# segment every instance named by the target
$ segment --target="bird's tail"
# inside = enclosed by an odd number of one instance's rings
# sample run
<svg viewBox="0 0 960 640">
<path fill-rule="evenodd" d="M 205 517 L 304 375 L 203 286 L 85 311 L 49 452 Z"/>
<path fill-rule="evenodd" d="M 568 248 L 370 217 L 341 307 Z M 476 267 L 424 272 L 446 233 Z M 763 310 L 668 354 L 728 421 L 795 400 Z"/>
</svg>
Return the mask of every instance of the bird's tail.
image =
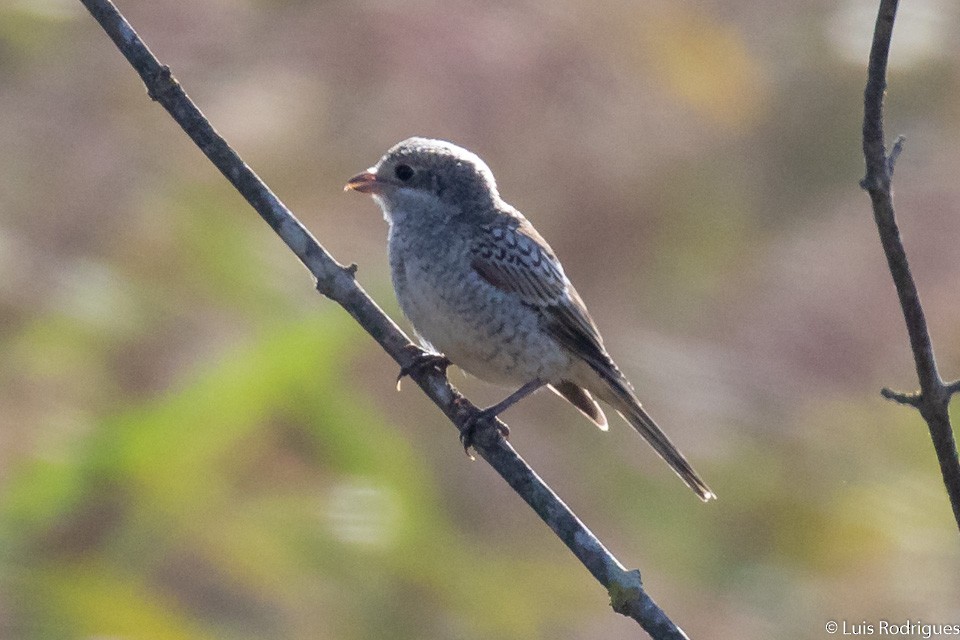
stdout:
<svg viewBox="0 0 960 640">
<path fill-rule="evenodd" d="M 717 497 L 700 477 L 676 447 L 643 408 L 626 381 L 622 376 L 601 375 L 609 390 L 609 394 L 601 394 L 601 398 L 615 408 L 620 415 L 646 440 L 688 486 L 705 502 Z"/>
</svg>

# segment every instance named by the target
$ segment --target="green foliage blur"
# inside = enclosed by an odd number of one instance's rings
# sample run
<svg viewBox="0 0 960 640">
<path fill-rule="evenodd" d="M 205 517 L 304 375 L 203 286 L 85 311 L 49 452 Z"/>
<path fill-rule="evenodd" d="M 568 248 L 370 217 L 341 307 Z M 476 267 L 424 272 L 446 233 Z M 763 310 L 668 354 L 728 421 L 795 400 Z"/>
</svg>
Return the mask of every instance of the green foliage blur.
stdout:
<svg viewBox="0 0 960 640">
<path fill-rule="evenodd" d="M 513 444 L 626 566 L 640 568 L 648 591 L 694 639 L 826 638 L 826 621 L 960 623 L 960 546 L 927 433 L 917 414 L 879 399 L 880 386 L 915 386 L 907 340 L 859 178 L 861 97 L 873 2 L 560 2 L 161 1 L 119 7 L 225 137 L 341 262 L 358 262 L 360 283 L 398 320 L 384 252 L 385 226 L 374 203 L 340 188 L 394 142 L 413 134 L 447 138 L 473 149 L 490 163 L 505 198 L 526 213 L 556 249 L 641 398 L 720 496 L 703 506 L 623 423 L 602 434 L 550 394 L 540 394 L 507 413 Z M 454 429 L 411 383 L 394 391 L 395 366 L 340 308 L 318 295 L 296 259 L 145 93 L 136 76 L 78 1 L 0 3 L 0 437 L 0 640 L 97 638 L 568 639 L 640 637 L 635 624 L 612 613 L 603 590 L 487 465 L 463 457 Z M 909 138 L 896 174 L 896 205 L 945 376 L 960 376 L 960 328 L 955 310 L 960 267 L 960 78 L 956 55 L 960 10 L 947 0 L 903 5 L 893 45 L 887 128 Z M 455 373 L 452 381 L 482 406 L 506 393 Z"/>
</svg>

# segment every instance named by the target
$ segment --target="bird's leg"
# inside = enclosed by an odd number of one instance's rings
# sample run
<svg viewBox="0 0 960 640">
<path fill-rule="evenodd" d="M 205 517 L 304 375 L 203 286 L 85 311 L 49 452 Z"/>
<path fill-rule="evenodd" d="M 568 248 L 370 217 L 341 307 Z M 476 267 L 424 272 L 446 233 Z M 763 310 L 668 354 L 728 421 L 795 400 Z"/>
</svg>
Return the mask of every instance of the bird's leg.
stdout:
<svg viewBox="0 0 960 640">
<path fill-rule="evenodd" d="M 405 348 L 413 354 L 413 360 L 407 365 L 401 367 L 397 377 L 397 390 L 400 391 L 401 379 L 414 373 L 420 373 L 432 368 L 436 369 L 445 374 L 447 369 L 452 363 L 445 355 L 429 352 L 422 349 L 413 344 L 410 344 Z"/>
<path fill-rule="evenodd" d="M 471 457 L 469 449 L 473 444 L 477 429 L 480 425 L 493 419 L 517 402 L 543 387 L 547 383 L 539 379 L 535 378 L 521 387 L 505 399 L 498 403 L 475 413 L 466 420 L 460 435 L 460 440 L 467 455 Z M 504 438 L 509 437 L 509 430 L 505 424 L 495 424 L 497 429 Z"/>
</svg>

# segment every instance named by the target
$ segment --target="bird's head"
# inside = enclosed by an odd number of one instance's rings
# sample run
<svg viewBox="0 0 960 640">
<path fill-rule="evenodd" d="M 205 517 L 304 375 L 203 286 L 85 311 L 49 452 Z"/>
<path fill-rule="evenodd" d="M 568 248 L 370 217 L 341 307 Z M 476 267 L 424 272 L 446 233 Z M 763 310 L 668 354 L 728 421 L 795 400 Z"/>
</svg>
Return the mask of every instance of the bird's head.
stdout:
<svg viewBox="0 0 960 640">
<path fill-rule="evenodd" d="M 488 208 L 499 199 L 495 180 L 489 168 L 476 154 L 446 141 L 416 137 L 412 137 L 399 143 L 387 151 L 376 165 L 350 179 L 344 188 L 372 195 L 390 219 L 426 208 L 431 211 L 444 210 L 447 216 L 460 214 L 476 209 Z"/>
</svg>

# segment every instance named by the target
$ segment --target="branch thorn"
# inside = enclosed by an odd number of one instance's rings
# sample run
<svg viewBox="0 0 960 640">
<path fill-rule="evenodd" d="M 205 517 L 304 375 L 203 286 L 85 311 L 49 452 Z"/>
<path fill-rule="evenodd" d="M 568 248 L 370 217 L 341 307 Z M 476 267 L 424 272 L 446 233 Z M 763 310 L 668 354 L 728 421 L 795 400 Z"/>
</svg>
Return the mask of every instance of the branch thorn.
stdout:
<svg viewBox="0 0 960 640">
<path fill-rule="evenodd" d="M 889 154 L 886 158 L 886 164 L 888 177 L 892 178 L 896 162 L 902 150 L 906 138 L 902 135 L 898 135 Z"/>
<path fill-rule="evenodd" d="M 881 389 L 881 396 L 889 400 L 902 404 L 918 407 L 923 399 L 922 393 L 918 391 L 910 393 L 906 393 L 894 391 L 885 387 Z"/>
</svg>

